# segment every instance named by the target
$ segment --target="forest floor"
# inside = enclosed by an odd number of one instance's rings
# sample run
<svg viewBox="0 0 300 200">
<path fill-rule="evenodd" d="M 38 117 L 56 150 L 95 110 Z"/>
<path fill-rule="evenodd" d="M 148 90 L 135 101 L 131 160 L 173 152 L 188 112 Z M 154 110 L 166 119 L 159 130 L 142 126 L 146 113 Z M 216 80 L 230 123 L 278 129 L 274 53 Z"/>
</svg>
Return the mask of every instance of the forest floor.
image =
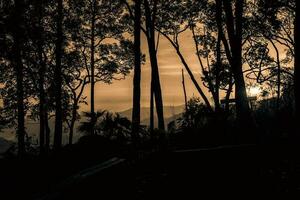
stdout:
<svg viewBox="0 0 300 200">
<path fill-rule="evenodd" d="M 115 157 L 111 159 L 114 155 L 107 155 L 93 161 L 87 158 L 79 157 L 76 162 L 70 159 L 62 159 L 47 161 L 40 160 L 12 161 L 8 164 L 0 163 L 0 185 L 1 197 L 7 197 L 2 199 L 17 199 L 20 195 L 24 199 L 94 199 L 98 196 L 107 199 L 121 198 L 126 199 L 160 199 L 164 198 L 187 199 L 194 199 L 209 195 L 210 199 L 214 197 L 236 197 L 240 199 L 251 197 L 273 196 L 294 194 L 299 196 L 298 181 L 292 184 L 288 182 L 290 167 L 290 163 L 286 156 L 285 147 L 275 145 L 262 147 L 255 145 L 224 148 L 199 149 L 184 151 L 173 151 L 162 153 L 154 153 L 144 156 L 139 160 L 124 159 Z M 109 168 L 107 163 L 99 165 L 104 160 L 111 160 L 112 164 Z M 88 166 L 101 166 L 97 167 L 93 167 L 78 174 L 78 171 L 83 170 Z M 296 174 L 294 179 L 300 176 Z M 80 175 L 82 179 L 76 179 Z"/>
</svg>

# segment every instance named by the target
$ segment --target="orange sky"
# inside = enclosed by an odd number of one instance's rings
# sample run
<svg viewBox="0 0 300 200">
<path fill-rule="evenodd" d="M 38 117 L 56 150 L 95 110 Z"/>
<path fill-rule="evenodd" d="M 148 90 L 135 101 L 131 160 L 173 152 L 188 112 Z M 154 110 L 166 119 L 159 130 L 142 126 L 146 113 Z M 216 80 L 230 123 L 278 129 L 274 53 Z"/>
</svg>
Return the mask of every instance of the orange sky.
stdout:
<svg viewBox="0 0 300 200">
<path fill-rule="evenodd" d="M 161 84 L 163 95 L 164 105 L 180 105 L 184 104 L 183 91 L 181 81 L 181 70 L 183 66 L 173 48 L 166 39 L 161 36 L 158 54 L 158 58 Z M 130 73 L 125 80 L 115 81 L 110 85 L 97 82 L 95 99 L 96 103 L 96 109 L 107 109 L 113 111 L 121 111 L 132 107 L 132 84 L 133 74 Z M 184 55 L 191 68 L 194 72 L 195 77 L 200 81 L 200 68 L 196 57 L 191 34 L 187 32 L 180 37 L 181 48 Z M 141 85 L 142 89 L 141 102 L 142 106 L 149 107 L 150 75 L 151 74 L 150 65 L 147 52 L 147 46 L 145 36 L 142 34 L 142 49 L 143 53 L 146 53 L 146 64 L 142 66 L 142 81 Z M 188 74 L 185 74 L 186 85 L 188 97 L 192 97 L 193 95 L 198 96 L 198 94 L 189 78 Z M 89 87 L 87 87 L 85 91 L 85 95 L 89 96 Z M 89 106 L 82 105 L 82 109 L 85 110 L 89 109 Z"/>
<path fill-rule="evenodd" d="M 180 105 L 184 104 L 184 99 L 182 85 L 181 70 L 183 66 L 172 46 L 169 43 L 163 36 L 160 36 L 160 41 L 159 46 L 158 57 L 160 77 L 163 95 L 164 106 L 171 105 Z M 101 83 L 97 83 L 96 88 L 95 100 L 96 102 L 96 110 L 101 109 L 105 109 L 117 112 L 132 108 L 132 91 L 133 73 L 130 73 L 125 80 L 115 81 L 110 85 Z M 209 99 L 212 100 L 212 99 L 207 89 L 202 85 L 199 62 L 195 54 L 195 48 L 191 33 L 188 30 L 179 37 L 181 50 L 195 77 Z M 146 63 L 142 67 L 142 79 L 141 88 L 142 86 L 141 105 L 144 107 L 149 107 L 150 76 L 151 72 L 147 49 L 147 44 L 145 36 L 142 34 L 142 50 L 146 55 Z M 196 96 L 199 97 L 199 95 L 193 84 L 190 80 L 189 75 L 185 72 L 186 88 L 188 97 Z M 279 46 L 280 55 L 284 56 L 284 48 Z M 270 46 L 270 54 L 275 56 L 275 52 L 272 46 Z M 81 108 L 83 110 L 89 110 L 89 106 L 83 104 Z M 89 85 L 84 92 L 89 97 Z"/>
</svg>

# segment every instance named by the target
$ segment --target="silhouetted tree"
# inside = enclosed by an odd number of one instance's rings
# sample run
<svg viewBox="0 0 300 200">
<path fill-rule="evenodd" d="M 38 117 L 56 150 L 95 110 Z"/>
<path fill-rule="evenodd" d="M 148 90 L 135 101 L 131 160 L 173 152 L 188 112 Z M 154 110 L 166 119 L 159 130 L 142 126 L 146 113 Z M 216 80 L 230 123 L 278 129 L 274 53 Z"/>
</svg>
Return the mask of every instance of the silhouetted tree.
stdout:
<svg viewBox="0 0 300 200">
<path fill-rule="evenodd" d="M 245 2 L 244 0 L 240 1 L 224 1 L 216 0 L 217 6 L 221 6 L 225 13 L 225 17 L 226 31 L 228 39 L 227 41 L 224 36 L 222 40 L 224 47 L 227 48 L 226 52 L 232 71 L 234 77 L 235 85 L 235 96 L 236 104 L 237 116 L 240 121 L 240 126 L 245 128 L 248 127 L 253 127 L 254 123 L 248 101 L 245 83 L 243 72 L 242 51 L 243 33 L 243 20 Z M 222 34 L 223 30 L 220 30 L 221 26 L 220 25 L 218 31 Z"/>
<path fill-rule="evenodd" d="M 15 2 L 13 14 L 11 22 L 15 25 L 12 27 L 13 45 L 13 50 L 12 61 L 15 72 L 17 85 L 17 101 L 18 123 L 18 127 L 17 131 L 18 139 L 18 152 L 20 156 L 24 155 L 25 151 L 25 121 L 24 98 L 24 85 L 23 80 L 24 74 L 24 69 L 22 59 L 22 54 L 24 27 L 24 1 L 19 0 Z"/>
<path fill-rule="evenodd" d="M 232 79 L 232 75 L 224 52 L 224 48 L 221 43 L 221 37 L 218 32 L 216 20 L 218 16 L 215 4 L 210 1 L 203 1 L 199 2 L 189 1 L 178 1 L 174 2 L 164 1 L 159 4 L 159 19 L 156 25 L 157 30 L 167 39 L 174 48 L 177 54 L 188 73 L 197 90 L 207 106 L 213 111 L 211 104 L 201 86 L 196 79 L 185 57 L 181 46 L 186 44 L 180 42 L 180 36 L 186 34 L 191 34 L 194 42 L 197 57 L 202 74 L 201 75 L 203 85 L 208 88 L 213 98 L 216 112 L 220 112 L 220 90 L 224 90 L 227 91 L 226 100 L 230 97 L 232 90 L 233 83 Z"/>
<path fill-rule="evenodd" d="M 294 81 L 295 87 L 295 93 L 296 111 L 296 118 L 299 118 L 300 114 L 300 71 L 300 63 L 299 59 L 300 55 L 300 43 L 298 37 L 297 39 L 297 34 L 299 34 L 300 32 L 300 18 L 299 11 L 297 11 L 297 6 L 299 9 L 299 2 L 296 0 L 295 3 L 295 8 L 296 14 L 294 31 L 295 49 L 294 48 L 295 54 L 295 59 L 294 63 L 295 77 Z"/>
<path fill-rule="evenodd" d="M 179 36 L 187 30 L 188 30 L 190 24 L 187 21 L 187 16 L 189 15 L 184 12 L 191 8 L 187 6 L 185 8 L 183 0 L 175 3 L 169 2 L 161 2 L 160 6 L 158 22 L 155 24 L 157 29 L 170 43 L 174 48 L 181 61 L 188 73 L 192 81 L 200 95 L 203 99 L 206 105 L 212 110 L 213 110 L 208 99 L 200 86 L 197 81 L 181 51 L 179 40 Z M 172 6 L 168 5 L 173 4 Z"/>
<path fill-rule="evenodd" d="M 55 61 L 56 59 L 54 75 L 55 83 L 55 122 L 54 143 L 54 148 L 56 149 L 60 149 L 62 144 L 62 132 L 63 124 L 62 126 L 63 121 L 62 117 L 63 113 L 62 108 L 62 67 L 63 45 L 63 1 L 61 0 L 57 0 L 56 3 L 57 14 L 56 17 L 56 32 Z"/>
<path fill-rule="evenodd" d="M 124 75 L 128 73 L 129 69 L 131 69 L 133 61 L 133 54 L 131 42 L 125 38 L 124 34 L 132 31 L 128 25 L 129 21 L 124 14 L 124 8 L 121 2 L 117 1 L 112 2 L 106 1 L 87 0 L 83 1 L 75 0 L 70 1 L 70 6 L 73 11 L 77 15 L 77 19 L 81 20 L 79 33 L 75 39 L 74 37 L 74 44 L 81 53 L 85 64 L 85 68 L 91 88 L 90 93 L 90 103 L 91 113 L 95 112 L 95 105 L 94 101 L 95 91 L 95 84 L 100 81 L 109 83 L 114 79 L 120 79 L 120 77 L 115 77 L 115 75 Z M 92 121 L 96 121 L 92 114 Z M 91 134 L 93 134 L 93 127 L 91 130 Z"/>
<path fill-rule="evenodd" d="M 134 72 L 133 89 L 133 100 L 132 121 L 132 134 L 134 138 L 134 142 L 136 143 L 138 138 L 137 138 L 139 130 L 140 124 L 140 104 L 141 88 L 140 84 L 141 80 L 141 26 L 141 0 L 135 0 L 135 9 L 134 32 L 134 42 L 135 62 Z"/>
<path fill-rule="evenodd" d="M 65 70 L 64 75 L 63 73 L 65 83 L 69 94 L 70 100 L 70 105 L 68 105 L 69 109 L 68 108 L 69 111 L 66 118 L 66 123 L 68 127 L 69 131 L 69 144 L 73 143 L 74 130 L 76 121 L 80 119 L 79 109 L 81 103 L 87 104 L 86 99 L 87 97 L 82 95 L 86 87 L 89 83 L 89 77 L 85 74 L 85 70 L 84 64 L 79 52 L 75 49 L 73 49 L 66 57 L 66 63 Z"/>
<path fill-rule="evenodd" d="M 163 102 L 161 88 L 160 80 L 159 75 L 157 57 L 156 51 L 155 28 L 155 24 L 157 8 L 157 3 L 159 3 L 155 0 L 150 2 L 148 0 L 144 0 L 145 16 L 146 32 L 145 32 L 147 39 L 149 53 L 151 65 L 152 75 L 153 87 L 153 91 L 155 99 L 157 115 L 158 119 L 158 128 L 161 130 L 165 130 L 164 118 L 163 109 Z M 152 7 L 150 7 L 150 3 L 152 3 Z"/>
</svg>

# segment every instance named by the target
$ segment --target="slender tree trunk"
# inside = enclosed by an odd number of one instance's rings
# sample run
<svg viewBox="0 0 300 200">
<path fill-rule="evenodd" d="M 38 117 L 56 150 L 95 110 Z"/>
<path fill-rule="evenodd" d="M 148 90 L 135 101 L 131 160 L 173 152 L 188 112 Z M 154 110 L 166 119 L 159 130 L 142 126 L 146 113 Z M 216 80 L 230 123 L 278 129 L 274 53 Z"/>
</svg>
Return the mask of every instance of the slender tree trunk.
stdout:
<svg viewBox="0 0 300 200">
<path fill-rule="evenodd" d="M 216 80 L 214 91 L 215 89 L 214 95 L 215 93 L 214 103 L 215 101 L 215 110 L 218 114 L 219 113 L 221 109 L 220 104 L 220 73 L 222 64 L 221 55 L 221 35 L 222 34 L 218 33 L 218 36 L 216 48 L 216 59 L 217 59 L 215 75 L 215 82 Z"/>
<path fill-rule="evenodd" d="M 134 30 L 134 41 L 135 61 L 134 73 L 133 88 L 133 101 L 132 122 L 132 133 L 135 144 L 137 144 L 138 137 L 139 133 L 140 123 L 140 106 L 141 86 L 140 87 L 141 79 L 141 27 L 140 29 L 141 23 L 141 0 L 135 0 L 135 9 Z"/>
<path fill-rule="evenodd" d="M 61 148 L 62 142 L 62 62 L 63 46 L 62 48 L 63 42 L 63 32 L 62 28 L 63 16 L 63 0 L 57 0 L 57 18 L 56 27 L 57 31 L 56 40 L 56 63 L 54 75 L 55 81 L 55 124 L 54 143 L 54 147 L 57 151 Z"/>
<path fill-rule="evenodd" d="M 225 111 L 226 115 L 229 115 L 230 107 L 230 101 L 229 103 L 230 95 L 231 95 L 234 84 L 233 79 L 232 81 L 233 77 L 232 76 L 229 84 L 228 89 L 226 93 L 225 100 Z"/>
<path fill-rule="evenodd" d="M 185 84 L 184 74 L 184 70 L 182 68 L 182 83 L 184 95 L 185 104 L 185 108 L 186 112 L 188 109 L 187 100 L 187 96 Z"/>
<path fill-rule="evenodd" d="M 45 99 L 44 82 L 44 77 L 45 73 L 44 68 L 44 64 L 41 64 L 39 72 L 40 79 L 39 82 L 39 100 L 40 98 L 39 106 L 40 130 L 40 152 L 42 155 L 45 151 L 45 108 Z M 40 52 L 39 53 L 40 55 Z"/>
<path fill-rule="evenodd" d="M 253 128 L 254 122 L 251 113 L 247 96 L 245 82 L 243 74 L 242 63 L 242 36 L 243 14 L 244 0 L 236 1 L 235 6 L 235 20 L 233 17 L 232 6 L 229 1 L 223 0 L 224 7 L 226 15 L 227 25 L 227 31 L 231 48 L 231 53 L 232 57 L 231 64 L 233 75 L 235 82 L 235 94 L 237 117 L 240 123 L 240 127 L 247 131 L 252 132 L 248 128 Z"/>
<path fill-rule="evenodd" d="M 185 60 L 183 56 L 178 48 L 175 48 L 178 55 L 181 61 L 189 75 L 192 81 L 200 95 L 204 101 L 206 105 L 210 111 L 213 111 L 213 109 L 208 99 L 199 85 L 193 74 Z"/>
<path fill-rule="evenodd" d="M 153 76 L 151 73 L 151 84 L 150 88 L 151 86 L 150 91 L 150 132 L 151 136 L 153 136 L 154 130 L 154 91 L 153 87 L 154 89 L 153 82 Z"/>
<path fill-rule="evenodd" d="M 19 156 L 23 156 L 25 153 L 25 120 L 24 97 L 23 76 L 24 76 L 23 71 L 22 52 L 21 54 L 22 44 L 22 36 L 24 33 L 22 32 L 23 28 L 24 19 L 23 18 L 23 14 L 24 2 L 21 0 L 17 1 L 15 1 L 14 19 L 13 40 L 14 38 L 13 51 L 13 61 L 14 69 L 16 74 L 17 86 L 17 117 L 18 125 L 17 129 L 18 147 L 18 152 Z"/>
<path fill-rule="evenodd" d="M 48 112 L 46 107 L 45 109 L 45 151 L 48 152 L 50 151 L 50 129 L 48 121 L 49 121 L 48 116 Z"/>
<path fill-rule="evenodd" d="M 156 106 L 156 108 L 158 119 L 158 127 L 159 129 L 164 131 L 165 129 L 164 118 L 163 107 L 163 103 L 161 87 L 159 75 L 157 58 L 156 54 L 155 31 L 154 25 L 154 21 L 153 17 L 155 17 L 155 15 L 154 14 L 152 18 L 148 0 L 144 0 L 145 11 L 146 15 L 147 39 L 149 51 L 151 66 L 152 71 L 153 75 L 153 87 Z"/>
<path fill-rule="evenodd" d="M 73 143 L 74 128 L 77 117 L 77 114 L 78 104 L 77 100 L 74 100 L 72 111 L 72 118 L 70 123 L 69 138 L 69 145 L 72 145 Z"/>
<path fill-rule="evenodd" d="M 235 85 L 236 89 L 235 94 L 237 109 L 237 114 L 242 123 L 242 125 L 246 125 L 245 129 L 246 127 L 247 129 L 247 125 L 253 125 L 252 122 L 251 111 L 249 106 L 249 102 L 247 96 L 242 65 L 242 34 L 243 18 L 243 14 L 244 0 L 241 0 L 236 2 L 236 28 L 235 41 L 234 39 L 232 47 L 233 57 L 233 71 L 235 79 Z"/>
<path fill-rule="evenodd" d="M 96 122 L 95 109 L 95 102 L 94 104 L 95 96 L 95 60 L 94 56 L 95 52 L 95 18 L 96 0 L 94 0 L 92 1 L 92 5 L 91 12 L 92 10 L 91 28 L 91 62 L 90 60 L 91 66 L 91 78 L 90 76 L 91 84 L 90 98 L 91 108 L 91 135 L 95 135 L 94 128 Z"/>
<path fill-rule="evenodd" d="M 180 50 L 180 49 L 179 45 L 174 42 L 167 34 L 161 32 L 163 35 L 170 43 L 174 48 L 175 49 L 178 56 L 179 56 L 180 60 L 185 68 L 189 75 L 191 80 L 199 93 L 201 97 L 210 111 L 213 111 L 212 107 L 208 99 L 201 88 L 194 76 L 187 63 L 185 59 Z M 202 66 L 202 62 L 200 58 L 199 61 L 201 66 Z M 198 52 L 198 48 L 196 45 L 196 49 Z M 195 44 L 197 45 L 196 41 Z M 192 30 L 193 32 L 193 29 Z"/>
<path fill-rule="evenodd" d="M 268 40 L 270 41 L 272 45 L 275 50 L 276 54 L 277 70 L 277 93 L 276 108 L 278 112 L 280 105 L 281 88 L 281 70 L 280 55 L 279 51 L 277 47 L 274 42 L 270 39 Z"/>
<path fill-rule="evenodd" d="M 300 42 L 298 37 L 297 36 L 300 32 L 300 17 L 297 7 L 299 8 L 299 1 L 296 0 L 296 12 L 295 25 L 294 36 L 295 45 L 294 49 L 295 53 L 294 67 L 294 71 L 295 75 L 294 76 L 295 94 L 295 102 L 296 118 L 299 119 L 300 117 L 300 59 Z"/>
<path fill-rule="evenodd" d="M 154 138 L 154 134 L 153 136 L 154 132 L 154 85 L 153 74 L 151 71 L 151 78 L 150 95 L 150 134 L 153 141 Z M 156 46 L 156 56 L 158 51 L 159 45 L 160 35 L 158 35 Z"/>
<path fill-rule="evenodd" d="M 43 38 L 42 34 L 43 30 L 42 25 L 43 12 L 42 14 L 43 4 L 43 0 L 39 0 L 41 1 L 37 1 L 37 6 L 38 24 L 38 28 L 37 35 L 38 39 L 37 43 L 38 49 L 39 69 L 39 116 L 40 122 L 39 120 L 40 126 L 40 154 L 44 154 L 45 152 L 45 119 L 45 89 L 44 91 L 45 75 L 46 67 L 43 56 Z"/>
</svg>

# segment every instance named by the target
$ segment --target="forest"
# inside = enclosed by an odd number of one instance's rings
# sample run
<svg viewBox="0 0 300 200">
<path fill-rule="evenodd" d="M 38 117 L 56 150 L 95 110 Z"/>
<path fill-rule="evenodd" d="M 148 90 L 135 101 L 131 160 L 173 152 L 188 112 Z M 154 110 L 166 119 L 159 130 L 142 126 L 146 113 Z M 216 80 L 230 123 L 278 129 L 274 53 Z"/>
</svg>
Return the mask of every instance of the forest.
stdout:
<svg viewBox="0 0 300 200">
<path fill-rule="evenodd" d="M 94 199 L 94 195 L 106 199 L 126 198 L 141 199 L 172 198 L 192 199 L 201 197 L 205 194 L 244 198 L 248 196 L 277 196 L 300 195 L 300 133 L 299 129 L 300 109 L 300 43 L 296 36 L 299 31 L 299 17 L 296 0 L 75 0 L 0 0 L 0 199 Z M 130 79 L 130 106 L 127 114 L 104 108 L 97 98 L 104 94 L 99 84 L 112 88 L 110 93 L 119 95 L 113 84 Z M 177 70 L 180 87 L 163 87 L 169 81 L 162 77 L 163 70 L 170 74 L 174 73 L 174 68 L 163 68 L 171 59 L 178 60 L 179 66 Z M 174 97 L 181 102 L 178 113 L 167 114 L 168 104 L 164 99 L 170 90 L 178 94 Z M 149 96 L 146 106 L 143 100 L 145 92 Z M 167 48 L 172 53 L 171 58 L 164 54 Z M 112 96 L 109 102 L 123 102 Z M 189 95 L 188 90 L 194 90 L 193 96 Z M 150 117 L 142 118 L 146 111 Z M 29 123 L 36 123 L 35 128 Z"/>
</svg>

